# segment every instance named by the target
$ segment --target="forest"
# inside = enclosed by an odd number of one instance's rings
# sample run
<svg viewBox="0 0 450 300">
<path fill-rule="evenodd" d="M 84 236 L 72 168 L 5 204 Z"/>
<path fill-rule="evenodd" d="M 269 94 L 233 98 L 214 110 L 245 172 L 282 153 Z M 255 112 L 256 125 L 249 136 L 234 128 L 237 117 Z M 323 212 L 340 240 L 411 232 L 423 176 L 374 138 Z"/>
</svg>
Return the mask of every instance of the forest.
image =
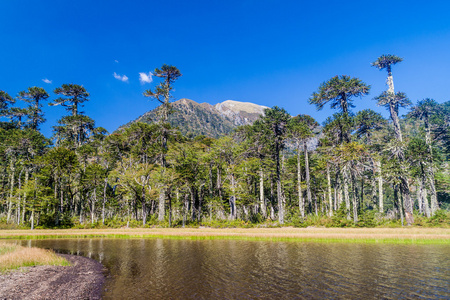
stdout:
<svg viewBox="0 0 450 300">
<path fill-rule="evenodd" d="M 392 68 L 403 59 L 394 55 L 382 55 L 372 63 L 373 67 L 387 73 L 386 91 L 372 99 L 389 112 L 389 119 L 370 109 L 353 112 L 354 102 L 369 94 L 370 86 L 359 79 L 345 75 L 332 77 L 319 85 L 307 101 L 319 110 L 328 104 L 336 112 L 321 125 L 309 115 L 290 116 L 284 109 L 276 106 L 268 109 L 251 125 L 240 126 L 229 135 L 218 138 L 204 136 L 184 137 L 178 128 L 171 127 L 167 121 L 172 111 L 173 89 L 182 74 L 175 66 L 165 65 L 153 72 L 159 84 L 144 92 L 144 96 L 158 102 L 159 121 L 149 124 L 137 122 L 110 134 L 80 109 L 91 96 L 81 84 L 64 84 L 53 91 L 54 99 L 41 87 L 29 87 L 14 97 L 0 89 L 0 228 L 68 228 L 160 226 L 165 227 L 204 226 L 314 226 L 359 227 L 416 225 L 421 226 L 448 226 L 450 219 L 450 101 L 441 103 L 428 98 L 412 102 L 404 92 L 395 92 Z M 45 120 L 42 108 L 46 104 L 53 106 L 62 105 L 67 112 L 53 128 L 53 136 L 49 140 L 38 129 Z M 400 109 L 407 112 L 404 116 L 399 114 Z"/>
</svg>

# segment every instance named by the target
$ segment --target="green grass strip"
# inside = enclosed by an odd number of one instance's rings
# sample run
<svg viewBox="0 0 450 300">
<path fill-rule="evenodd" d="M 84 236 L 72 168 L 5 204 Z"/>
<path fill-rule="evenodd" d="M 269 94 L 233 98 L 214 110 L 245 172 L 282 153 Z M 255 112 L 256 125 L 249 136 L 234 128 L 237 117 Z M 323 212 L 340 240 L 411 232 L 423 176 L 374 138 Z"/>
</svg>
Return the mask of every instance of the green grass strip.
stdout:
<svg viewBox="0 0 450 300">
<path fill-rule="evenodd" d="M 77 239 L 100 238 L 123 239 L 165 239 L 188 240 L 232 240 L 255 241 L 295 242 L 333 243 L 378 244 L 425 244 L 450 245 L 450 239 L 398 238 L 329 238 L 281 237 L 252 237 L 244 236 L 222 235 L 201 236 L 191 235 L 172 235 L 150 234 L 74 234 L 67 235 L 25 235 L 3 236 L 0 239 L 30 240 L 53 239 Z"/>
</svg>

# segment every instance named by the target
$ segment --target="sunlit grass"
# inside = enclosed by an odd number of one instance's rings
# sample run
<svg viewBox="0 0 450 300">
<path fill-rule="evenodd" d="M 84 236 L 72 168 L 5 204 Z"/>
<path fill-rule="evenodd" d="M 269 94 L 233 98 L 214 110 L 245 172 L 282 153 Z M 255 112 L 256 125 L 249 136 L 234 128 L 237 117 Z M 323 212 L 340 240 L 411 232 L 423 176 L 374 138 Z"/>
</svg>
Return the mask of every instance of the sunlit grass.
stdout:
<svg viewBox="0 0 450 300">
<path fill-rule="evenodd" d="M 43 265 L 68 266 L 69 265 L 68 261 L 52 252 L 48 250 L 37 248 L 31 248 L 23 247 L 18 245 L 0 242 L 0 273 L 4 273 L 8 271 L 24 267 Z"/>
<path fill-rule="evenodd" d="M 222 239 L 245 240 L 284 241 L 307 242 L 338 242 L 361 243 L 439 244 L 450 244 L 450 229 L 442 228 L 419 228 L 415 227 L 409 228 L 300 228 L 284 227 L 282 228 L 228 228 L 224 229 L 206 228 L 154 228 L 144 229 L 140 228 L 106 229 L 75 229 L 53 230 L 8 230 L 0 231 L 0 239 L 44 239 L 67 238 L 118 238 L 122 239 L 139 238 L 155 238 L 178 239 L 205 240 Z"/>
</svg>

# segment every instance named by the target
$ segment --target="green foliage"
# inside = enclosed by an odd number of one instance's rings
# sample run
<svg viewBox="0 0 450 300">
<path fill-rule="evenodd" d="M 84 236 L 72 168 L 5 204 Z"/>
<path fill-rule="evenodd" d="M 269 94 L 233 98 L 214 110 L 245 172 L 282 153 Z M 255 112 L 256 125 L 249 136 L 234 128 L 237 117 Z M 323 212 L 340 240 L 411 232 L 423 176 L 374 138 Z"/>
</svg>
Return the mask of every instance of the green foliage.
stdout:
<svg viewBox="0 0 450 300">
<path fill-rule="evenodd" d="M 395 55 L 387 54 L 383 54 L 374 62 L 371 65 L 381 70 L 387 68 L 390 72 L 391 65 L 393 65 L 403 61 L 403 58 L 401 58 Z"/>
<path fill-rule="evenodd" d="M 42 104 L 50 96 L 43 88 L 31 87 L 19 93 L 19 98 L 30 104 L 28 108 L 10 107 L 16 101 L 4 91 L 0 91 L 0 116 L 9 121 L 0 124 L 0 228 L 20 228 L 34 225 L 40 228 L 74 228 L 169 227 L 169 215 L 172 227 L 278 227 L 285 226 L 308 227 L 401 227 L 398 210 L 405 198 L 407 183 L 421 182 L 436 210 L 438 201 L 443 210 L 435 212 L 431 218 L 415 215 L 416 225 L 448 227 L 450 203 L 449 151 L 450 147 L 450 101 L 440 104 L 428 98 L 418 102 L 406 117 L 398 117 L 398 108 L 411 104 L 404 93 L 394 93 L 391 73 L 388 81 L 390 89 L 375 99 L 389 108 L 394 126 L 390 126 L 381 115 L 371 110 L 363 110 L 354 115 L 349 111 L 355 99 L 368 94 L 370 87 L 357 78 L 336 76 L 323 83 L 309 100 L 320 109 L 327 103 L 340 111 L 327 119 L 322 129 L 311 116 L 301 115 L 291 118 L 285 110 L 276 106 L 265 111 L 253 124 L 236 128 L 232 119 L 220 114 L 207 105 L 183 99 L 172 104 L 173 83 L 182 75 L 176 67 L 164 65 L 152 74 L 160 80 L 155 88 L 144 93 L 162 104 L 158 109 L 138 120 L 152 123 L 135 122 L 110 135 L 79 110 L 90 95 L 81 85 L 65 84 L 54 90 L 58 97 L 49 105 L 63 105 L 70 113 L 62 117 L 54 127 L 56 142 L 54 147 L 37 129 L 43 121 Z M 402 59 L 387 54 L 373 63 L 375 67 L 388 70 Z M 389 219 L 373 210 L 382 194 L 385 212 L 390 212 Z M 330 210 L 329 194 L 343 203 L 337 211 Z M 355 218 L 349 221 L 351 207 Z M 229 135 L 213 139 L 225 133 Z M 352 203 L 346 208 L 346 200 Z M 315 141 L 321 139 L 317 148 Z"/>
<path fill-rule="evenodd" d="M 310 98 L 308 103 L 316 105 L 317 109 L 321 110 L 327 102 L 331 102 L 331 108 L 334 109 L 338 108 L 346 115 L 349 111 L 348 107 L 354 107 L 353 102 L 353 98 L 368 95 L 370 89 L 370 85 L 367 85 L 358 78 L 352 78 L 346 75 L 339 76 L 336 76 L 327 81 L 322 83 L 319 87 L 318 92 L 314 92 Z"/>
<path fill-rule="evenodd" d="M 377 213 L 373 210 L 365 210 L 359 215 L 359 219 L 356 225 L 358 227 L 375 227 L 379 225 L 379 223 L 377 219 Z"/>
</svg>

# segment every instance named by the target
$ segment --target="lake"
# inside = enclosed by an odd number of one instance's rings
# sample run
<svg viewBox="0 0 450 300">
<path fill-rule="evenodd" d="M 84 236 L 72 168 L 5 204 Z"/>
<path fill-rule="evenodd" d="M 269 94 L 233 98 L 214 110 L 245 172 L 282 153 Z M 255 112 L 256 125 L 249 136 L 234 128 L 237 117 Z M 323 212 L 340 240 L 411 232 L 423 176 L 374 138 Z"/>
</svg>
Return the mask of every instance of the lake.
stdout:
<svg viewBox="0 0 450 300">
<path fill-rule="evenodd" d="M 19 241 L 23 245 L 34 246 L 53 249 L 58 252 L 82 255 L 98 260 L 108 268 L 104 299 L 270 299 L 351 298 L 366 299 L 370 298 L 403 299 L 417 298 L 450 299 L 450 245 L 410 245 L 331 243 L 224 240 L 133 239 L 58 239 L 56 240 L 33 240 Z"/>
</svg>

